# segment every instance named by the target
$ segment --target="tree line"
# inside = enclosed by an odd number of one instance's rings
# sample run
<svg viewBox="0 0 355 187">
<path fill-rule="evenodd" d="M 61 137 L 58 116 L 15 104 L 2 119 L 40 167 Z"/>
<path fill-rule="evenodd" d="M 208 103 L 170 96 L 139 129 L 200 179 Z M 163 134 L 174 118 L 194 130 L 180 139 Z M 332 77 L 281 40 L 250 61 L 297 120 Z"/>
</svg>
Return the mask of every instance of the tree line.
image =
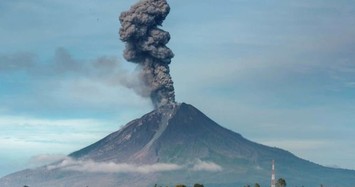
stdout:
<svg viewBox="0 0 355 187">
<path fill-rule="evenodd" d="M 286 187 L 287 183 L 286 185 L 286 180 L 283 178 L 279 178 L 276 183 L 276 187 Z M 204 185 L 203 184 L 199 184 L 197 183 L 192 186 L 194 187 L 204 187 Z M 174 187 L 187 187 L 187 186 L 183 184 L 179 184 Z M 261 187 L 259 183 L 255 183 L 253 187 Z M 243 187 L 252 187 L 252 186 L 248 184 Z M 157 186 L 159 185 L 155 184 L 154 187 L 163 187 L 161 186 Z M 167 185 L 166 187 L 168 187 Z"/>
<path fill-rule="evenodd" d="M 192 186 L 194 187 L 204 187 L 204 185 L 202 184 L 197 183 Z M 187 186 L 183 184 L 179 184 L 174 187 L 187 187 Z M 159 185 L 155 184 L 154 187 L 163 187 L 161 186 L 157 186 Z M 166 187 L 168 187 L 167 185 Z"/>
</svg>

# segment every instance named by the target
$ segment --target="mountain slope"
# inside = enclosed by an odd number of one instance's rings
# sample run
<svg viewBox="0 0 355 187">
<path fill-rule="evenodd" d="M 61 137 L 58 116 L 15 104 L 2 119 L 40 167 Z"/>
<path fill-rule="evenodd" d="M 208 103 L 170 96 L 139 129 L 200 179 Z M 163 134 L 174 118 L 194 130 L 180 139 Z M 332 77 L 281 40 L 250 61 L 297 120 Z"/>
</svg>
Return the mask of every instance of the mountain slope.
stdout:
<svg viewBox="0 0 355 187">
<path fill-rule="evenodd" d="M 134 167 L 144 166 L 149 168 L 147 172 L 114 172 L 74 170 L 62 167 L 51 167 L 54 166 L 63 165 L 64 161 L 32 170 L 25 170 L 0 179 L 0 186 L 11 186 L 27 184 L 31 186 L 84 186 L 90 184 L 90 186 L 152 186 L 156 183 L 164 185 L 172 185 L 178 183 L 192 184 L 198 182 L 206 184 L 205 186 L 241 186 L 245 184 L 258 182 L 267 187 L 270 182 L 270 168 L 272 158 L 276 161 L 276 176 L 285 178 L 290 186 L 318 186 L 322 183 L 326 186 L 337 186 L 350 187 L 355 186 L 355 171 L 327 168 L 301 159 L 286 151 L 277 148 L 273 148 L 252 142 L 242 137 L 241 135 L 224 128 L 213 121 L 191 105 L 183 103 L 178 105 L 167 106 L 151 112 L 129 123 L 120 130 L 111 134 L 94 144 L 68 155 L 79 163 L 86 161 L 97 163 L 122 163 Z M 156 164 L 174 164 L 168 166 L 176 168 L 158 172 L 148 172 L 159 166 Z M 88 169 L 87 164 L 84 169 Z"/>
</svg>

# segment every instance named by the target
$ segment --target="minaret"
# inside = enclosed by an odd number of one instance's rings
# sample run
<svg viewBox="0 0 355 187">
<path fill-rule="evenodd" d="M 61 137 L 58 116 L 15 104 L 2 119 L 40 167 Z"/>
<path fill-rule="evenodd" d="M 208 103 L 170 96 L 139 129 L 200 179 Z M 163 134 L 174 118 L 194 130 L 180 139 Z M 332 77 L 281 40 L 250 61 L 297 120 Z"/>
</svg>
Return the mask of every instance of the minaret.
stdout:
<svg viewBox="0 0 355 187">
<path fill-rule="evenodd" d="M 272 162 L 272 168 L 271 183 L 271 187 L 275 187 L 276 182 L 275 181 L 275 164 L 273 159 Z"/>
</svg>

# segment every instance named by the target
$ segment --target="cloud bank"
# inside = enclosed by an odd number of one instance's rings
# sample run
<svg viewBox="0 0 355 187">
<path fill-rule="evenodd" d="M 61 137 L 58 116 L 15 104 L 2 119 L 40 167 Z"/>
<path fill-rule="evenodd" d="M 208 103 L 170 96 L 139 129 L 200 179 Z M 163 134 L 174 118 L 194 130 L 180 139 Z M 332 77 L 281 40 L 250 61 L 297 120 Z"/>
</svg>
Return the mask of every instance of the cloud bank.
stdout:
<svg viewBox="0 0 355 187">
<path fill-rule="evenodd" d="M 47 169 L 51 170 L 56 169 L 69 170 L 74 171 L 87 172 L 110 173 L 140 173 L 145 174 L 149 173 L 162 172 L 178 170 L 182 169 L 183 167 L 175 164 L 161 163 L 154 164 L 150 165 L 138 165 L 125 163 L 103 162 L 97 162 L 90 160 L 75 160 L 70 158 L 66 158 L 58 164 L 52 165 L 47 166 Z"/>
<path fill-rule="evenodd" d="M 183 170 L 198 171 L 202 171 L 215 172 L 222 171 L 222 167 L 215 163 L 211 162 L 207 162 L 199 160 L 191 166 L 185 165 L 181 165 L 169 163 L 159 163 L 147 165 L 141 165 L 126 163 L 104 162 L 96 162 L 92 160 L 75 160 L 71 158 L 67 157 L 60 162 L 56 164 L 48 165 L 47 168 L 48 170 L 59 169 L 66 170 L 83 172 L 104 173 L 137 173 L 144 174 L 162 172 L 174 171 Z"/>
<path fill-rule="evenodd" d="M 198 159 L 191 169 L 193 171 L 206 171 L 215 172 L 222 171 L 222 167 L 221 166 L 217 164 L 212 162 L 208 162 L 199 160 Z"/>
</svg>

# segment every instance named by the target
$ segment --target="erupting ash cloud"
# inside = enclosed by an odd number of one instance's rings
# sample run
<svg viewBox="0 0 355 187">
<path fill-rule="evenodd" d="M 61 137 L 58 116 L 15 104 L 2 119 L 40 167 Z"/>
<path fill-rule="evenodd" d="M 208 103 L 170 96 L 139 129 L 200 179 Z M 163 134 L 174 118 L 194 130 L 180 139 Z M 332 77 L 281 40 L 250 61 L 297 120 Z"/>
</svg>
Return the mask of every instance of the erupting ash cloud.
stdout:
<svg viewBox="0 0 355 187">
<path fill-rule="evenodd" d="M 149 95 L 156 109 L 161 106 L 175 103 L 175 96 L 172 78 L 169 73 L 170 71 L 168 66 L 174 56 L 173 52 L 166 46 L 170 39 L 170 34 L 167 32 L 159 28 L 166 17 L 169 14 L 170 8 L 166 0 L 142 0 L 131 7 L 129 11 L 122 12 L 119 18 L 121 23 L 120 34 L 120 39 L 126 43 L 126 48 L 124 52 L 124 58 L 131 62 L 138 63 L 141 67 L 140 77 L 148 91 L 147 97 Z"/>
</svg>

